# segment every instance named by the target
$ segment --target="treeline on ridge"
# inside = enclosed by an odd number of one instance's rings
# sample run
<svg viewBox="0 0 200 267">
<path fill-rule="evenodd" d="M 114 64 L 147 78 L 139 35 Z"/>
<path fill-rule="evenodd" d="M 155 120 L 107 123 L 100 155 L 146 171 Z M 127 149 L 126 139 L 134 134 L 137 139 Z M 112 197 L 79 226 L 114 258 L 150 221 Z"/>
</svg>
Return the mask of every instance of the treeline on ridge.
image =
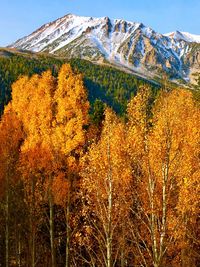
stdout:
<svg viewBox="0 0 200 267">
<path fill-rule="evenodd" d="M 26 75 L 30 76 L 34 74 L 40 74 L 44 71 L 50 69 L 52 70 L 54 76 L 56 76 L 61 65 L 66 62 L 69 61 L 73 69 L 84 74 L 84 82 L 89 94 L 89 100 L 92 107 L 96 99 L 98 99 L 104 103 L 106 103 L 119 113 L 125 113 L 127 102 L 133 95 L 135 95 L 138 87 L 143 84 L 149 84 L 153 88 L 155 88 L 155 92 L 158 87 L 142 79 L 137 78 L 132 75 L 115 69 L 111 67 L 99 66 L 87 61 L 79 59 L 73 59 L 69 60 L 56 58 L 45 55 L 22 53 L 3 50 L 3 56 L 0 54 L 0 114 L 2 114 L 4 107 L 9 101 L 11 98 L 11 84 L 18 79 L 20 75 Z"/>
</svg>

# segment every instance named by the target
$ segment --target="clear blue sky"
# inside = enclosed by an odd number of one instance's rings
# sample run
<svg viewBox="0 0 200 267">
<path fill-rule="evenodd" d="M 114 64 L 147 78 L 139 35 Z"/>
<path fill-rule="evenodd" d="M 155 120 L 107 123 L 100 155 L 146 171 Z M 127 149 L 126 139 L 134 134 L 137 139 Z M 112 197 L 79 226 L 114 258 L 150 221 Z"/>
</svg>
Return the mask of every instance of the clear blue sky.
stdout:
<svg viewBox="0 0 200 267">
<path fill-rule="evenodd" d="M 196 34 L 200 34 L 200 0 L 0 0 L 0 46 L 5 46 L 30 33 L 35 30 L 43 24 L 69 13 L 86 16 L 93 16 L 97 17 L 108 16 L 112 18 L 121 18 L 132 21 L 141 22 L 159 32 L 162 33 L 170 32 L 175 30 L 186 31 Z"/>
</svg>

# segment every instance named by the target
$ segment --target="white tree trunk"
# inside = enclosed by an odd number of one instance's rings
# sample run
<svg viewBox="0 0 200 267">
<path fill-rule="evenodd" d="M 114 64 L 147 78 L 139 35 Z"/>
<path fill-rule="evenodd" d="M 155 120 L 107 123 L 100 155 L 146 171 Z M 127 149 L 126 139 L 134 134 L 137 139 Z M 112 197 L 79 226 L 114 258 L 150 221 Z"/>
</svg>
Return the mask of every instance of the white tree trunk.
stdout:
<svg viewBox="0 0 200 267">
<path fill-rule="evenodd" d="M 49 194 L 49 205 L 50 219 L 49 224 L 50 222 L 50 238 L 51 254 L 51 259 L 52 267 L 56 267 L 55 254 L 54 237 L 54 213 L 53 200 L 52 191 L 50 190 L 52 190 L 50 187 Z"/>
</svg>

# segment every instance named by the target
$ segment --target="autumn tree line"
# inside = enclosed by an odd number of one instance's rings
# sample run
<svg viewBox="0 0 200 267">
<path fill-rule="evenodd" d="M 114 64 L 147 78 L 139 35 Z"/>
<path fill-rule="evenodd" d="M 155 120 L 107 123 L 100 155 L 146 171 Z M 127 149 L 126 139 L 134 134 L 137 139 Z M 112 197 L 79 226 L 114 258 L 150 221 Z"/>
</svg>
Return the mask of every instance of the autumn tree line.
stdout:
<svg viewBox="0 0 200 267">
<path fill-rule="evenodd" d="M 0 121 L 0 266 L 38 267 L 81 267 L 133 267 L 137 266 L 154 267 L 180 266 L 185 267 L 200 266 L 200 243 L 199 214 L 200 192 L 199 180 L 200 174 L 200 109 L 191 92 L 185 89 L 161 90 L 158 97 L 154 99 L 148 86 L 139 86 L 137 95 L 130 100 L 125 117 L 119 118 L 111 108 L 104 106 L 101 119 L 94 122 L 88 114 L 90 107 L 82 75 L 73 71 L 70 65 L 64 64 L 55 78 L 49 70 L 29 77 L 23 75 L 12 86 L 12 99 L 6 107 Z"/>
<path fill-rule="evenodd" d="M 84 75 L 84 83 L 88 92 L 88 97 L 92 110 L 96 99 L 98 99 L 114 108 L 114 110 L 121 114 L 125 112 L 127 104 L 127 100 L 136 93 L 138 87 L 143 84 L 148 84 L 153 88 L 158 88 L 159 86 L 148 81 L 125 72 L 121 71 L 109 66 L 99 66 L 83 59 L 67 59 L 54 57 L 44 54 L 35 54 L 31 52 L 21 52 L 13 50 L 0 49 L 0 115 L 2 115 L 5 106 L 11 99 L 11 89 L 12 83 L 16 81 L 20 75 L 26 75 L 30 77 L 34 74 L 40 74 L 46 70 L 51 69 L 53 76 L 57 77 L 60 67 L 65 63 L 69 63 L 74 71 L 78 71 Z"/>
</svg>

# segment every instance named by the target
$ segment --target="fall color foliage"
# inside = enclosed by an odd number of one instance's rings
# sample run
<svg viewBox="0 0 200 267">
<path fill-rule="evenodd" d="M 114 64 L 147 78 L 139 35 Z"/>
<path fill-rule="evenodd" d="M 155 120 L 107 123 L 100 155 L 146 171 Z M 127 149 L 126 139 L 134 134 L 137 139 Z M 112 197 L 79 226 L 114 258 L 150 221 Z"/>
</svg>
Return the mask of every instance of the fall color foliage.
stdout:
<svg viewBox="0 0 200 267">
<path fill-rule="evenodd" d="M 96 104 L 101 112 L 96 120 L 89 113 L 89 105 L 82 75 L 73 71 L 70 65 L 64 64 L 55 78 L 49 70 L 40 75 L 22 76 L 12 86 L 12 100 L 5 109 L 0 121 L 0 196 L 1 200 L 0 211 L 0 262 L 5 266 L 42 266 L 46 267 L 71 266 L 100 266 L 113 267 L 152 266 L 156 267 L 171 266 L 187 267 L 200 265 L 199 249 L 200 245 L 199 213 L 200 195 L 199 179 L 200 175 L 200 130 L 199 126 L 200 116 L 200 109 L 191 92 L 184 89 L 161 90 L 157 98 L 153 100 L 151 89 L 147 86 L 141 86 L 138 90 L 137 95 L 130 100 L 125 118 L 121 118 L 108 107 L 104 108 L 100 102 Z"/>
</svg>

